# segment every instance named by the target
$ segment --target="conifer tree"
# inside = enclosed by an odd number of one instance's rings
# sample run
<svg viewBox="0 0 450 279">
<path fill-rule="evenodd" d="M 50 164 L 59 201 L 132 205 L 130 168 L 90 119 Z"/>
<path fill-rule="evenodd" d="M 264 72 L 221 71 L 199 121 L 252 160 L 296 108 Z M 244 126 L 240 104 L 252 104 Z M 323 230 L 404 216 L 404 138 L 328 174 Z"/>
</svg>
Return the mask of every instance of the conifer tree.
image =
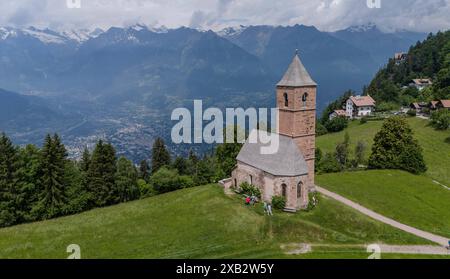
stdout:
<svg viewBox="0 0 450 279">
<path fill-rule="evenodd" d="M 0 137 L 0 227 L 5 226 L 9 226 L 15 224 L 17 220 L 15 204 L 16 203 L 17 187 L 18 156 L 16 148 L 13 145 L 10 139 L 3 133 Z"/>
<path fill-rule="evenodd" d="M 139 178 L 143 179 L 144 180 L 148 180 L 150 174 L 149 173 L 149 168 L 147 160 L 143 160 L 140 162 L 139 171 Z"/>
<path fill-rule="evenodd" d="M 154 143 L 153 145 L 152 152 L 152 175 L 162 167 L 165 166 L 169 166 L 171 161 L 169 152 L 167 150 L 164 142 L 162 138 L 157 138 Z"/>
<path fill-rule="evenodd" d="M 64 206 L 67 200 L 66 193 L 66 187 L 64 179 L 66 158 L 67 158 L 67 152 L 58 135 L 56 133 L 52 138 L 49 134 L 46 137 L 42 152 L 40 164 L 41 177 L 38 202 L 33 210 L 38 219 L 46 219 L 62 215 Z"/>
<path fill-rule="evenodd" d="M 84 149 L 80 163 L 80 170 L 83 172 L 87 173 L 88 169 L 89 171 L 89 167 L 91 160 L 91 155 L 87 147 L 84 148 Z"/>
<path fill-rule="evenodd" d="M 18 175 L 19 179 L 19 186 L 16 207 L 16 211 L 18 219 L 18 223 L 34 221 L 34 217 L 31 213 L 33 207 L 38 200 L 38 192 L 40 181 L 40 164 L 41 154 L 39 149 L 35 146 L 30 144 L 19 150 L 19 156 L 20 166 Z"/>
<path fill-rule="evenodd" d="M 188 171 L 188 161 L 184 158 L 180 156 L 177 156 L 173 163 L 173 168 L 177 169 L 178 173 L 181 175 L 185 175 L 189 174 Z"/>
<path fill-rule="evenodd" d="M 100 140 L 97 144 L 93 152 L 91 161 L 87 175 L 88 190 L 91 195 L 91 206 L 103 206 L 113 204 L 117 193 L 115 182 L 116 164 L 116 158 L 115 151 L 112 145 L 107 144 Z"/>
</svg>

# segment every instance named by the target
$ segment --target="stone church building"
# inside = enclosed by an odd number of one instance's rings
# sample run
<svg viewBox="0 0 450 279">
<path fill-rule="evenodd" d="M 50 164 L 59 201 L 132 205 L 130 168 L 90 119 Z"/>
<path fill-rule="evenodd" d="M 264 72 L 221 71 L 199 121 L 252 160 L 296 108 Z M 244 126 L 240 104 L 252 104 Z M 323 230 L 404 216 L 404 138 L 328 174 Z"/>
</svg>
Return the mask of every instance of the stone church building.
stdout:
<svg viewBox="0 0 450 279">
<path fill-rule="evenodd" d="M 260 149 L 261 143 L 251 143 L 247 140 L 237 157 L 237 167 L 233 170 L 230 186 L 238 188 L 243 182 L 247 182 L 258 187 L 261 191 L 263 201 L 271 202 L 273 196 L 284 196 L 286 200 L 286 211 L 294 212 L 299 209 L 307 207 L 309 201 L 308 194 L 315 189 L 314 178 L 315 148 L 316 95 L 317 84 L 312 79 L 302 63 L 297 53 L 283 77 L 276 87 L 276 96 L 278 113 L 279 147 L 275 154 L 261 154 Z"/>
</svg>

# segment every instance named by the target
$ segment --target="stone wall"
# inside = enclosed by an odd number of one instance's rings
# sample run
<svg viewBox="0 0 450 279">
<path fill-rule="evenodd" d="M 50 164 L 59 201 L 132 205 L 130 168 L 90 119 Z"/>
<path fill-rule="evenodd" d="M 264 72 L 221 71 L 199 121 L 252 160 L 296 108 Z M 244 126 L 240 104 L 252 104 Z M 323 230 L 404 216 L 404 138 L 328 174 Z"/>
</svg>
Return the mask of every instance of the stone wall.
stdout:
<svg viewBox="0 0 450 279">
<path fill-rule="evenodd" d="M 273 196 L 282 196 L 282 185 L 286 184 L 286 209 L 290 211 L 295 211 L 301 208 L 305 208 L 308 203 L 308 198 L 309 188 L 308 190 L 309 181 L 307 176 L 285 177 L 274 176 L 251 166 L 238 162 L 237 167 L 232 174 L 232 183 L 233 187 L 237 187 L 244 182 L 247 182 L 256 186 L 261 190 L 262 196 L 262 200 L 271 203 Z M 297 199 L 297 186 L 301 184 L 301 195 L 299 199 Z"/>
</svg>

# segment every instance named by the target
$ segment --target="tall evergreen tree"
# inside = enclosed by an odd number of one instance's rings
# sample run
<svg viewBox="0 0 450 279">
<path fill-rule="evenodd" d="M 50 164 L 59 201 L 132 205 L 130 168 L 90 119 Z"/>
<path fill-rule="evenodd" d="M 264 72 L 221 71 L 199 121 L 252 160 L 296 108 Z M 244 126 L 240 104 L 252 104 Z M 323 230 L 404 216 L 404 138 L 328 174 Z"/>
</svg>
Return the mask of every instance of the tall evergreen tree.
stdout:
<svg viewBox="0 0 450 279">
<path fill-rule="evenodd" d="M 17 149 L 13 145 L 10 139 L 3 133 L 0 137 L 0 226 L 7 226 L 15 224 L 17 220 L 16 209 L 17 185 L 18 157 Z"/>
<path fill-rule="evenodd" d="M 189 152 L 187 164 L 187 174 L 192 175 L 190 176 L 194 177 L 197 175 L 198 171 L 198 167 L 199 159 L 196 154 L 191 148 L 189 151 Z"/>
<path fill-rule="evenodd" d="M 33 145 L 28 145 L 24 148 L 20 149 L 19 155 L 20 165 L 18 177 L 19 177 L 19 185 L 16 209 L 16 211 L 18 218 L 18 223 L 33 221 L 34 217 L 31 213 L 33 207 L 38 200 L 38 192 L 40 181 L 40 164 L 41 154 L 39 149 Z"/>
<path fill-rule="evenodd" d="M 117 163 L 117 171 L 115 177 L 117 188 L 117 193 L 116 202 L 125 202 L 133 200 L 139 198 L 139 190 L 137 182 L 138 176 L 136 169 L 132 163 L 132 162 L 122 156 Z"/>
<path fill-rule="evenodd" d="M 47 135 L 42 152 L 40 164 L 41 178 L 41 183 L 39 191 L 39 199 L 37 205 L 33 210 L 39 219 L 46 219 L 61 215 L 63 212 L 63 207 L 67 201 L 65 185 L 65 167 L 67 156 L 67 152 L 58 135 L 56 133 L 53 138 L 49 135 Z"/>
<path fill-rule="evenodd" d="M 157 138 L 154 143 L 153 145 L 152 152 L 152 175 L 162 167 L 165 166 L 169 166 L 171 161 L 169 152 L 167 150 L 164 142 L 162 138 Z"/>
<path fill-rule="evenodd" d="M 149 166 L 147 160 L 143 160 L 140 162 L 139 169 L 139 178 L 140 178 L 147 181 L 150 175 L 149 172 Z"/>
<path fill-rule="evenodd" d="M 87 147 L 84 148 L 84 149 L 80 163 L 80 170 L 83 172 L 87 172 L 89 170 L 89 166 L 91 162 L 91 155 Z"/>
<path fill-rule="evenodd" d="M 115 202 L 117 195 L 117 191 L 115 183 L 116 163 L 116 157 L 115 150 L 111 144 L 105 144 L 101 139 L 97 144 L 93 152 L 91 161 L 87 175 L 88 190 L 92 195 L 91 206 L 103 206 L 112 204 Z"/>
<path fill-rule="evenodd" d="M 173 168 L 177 169 L 177 170 L 180 175 L 184 175 L 188 174 L 188 162 L 184 157 L 179 156 L 177 156 L 173 163 Z"/>
</svg>

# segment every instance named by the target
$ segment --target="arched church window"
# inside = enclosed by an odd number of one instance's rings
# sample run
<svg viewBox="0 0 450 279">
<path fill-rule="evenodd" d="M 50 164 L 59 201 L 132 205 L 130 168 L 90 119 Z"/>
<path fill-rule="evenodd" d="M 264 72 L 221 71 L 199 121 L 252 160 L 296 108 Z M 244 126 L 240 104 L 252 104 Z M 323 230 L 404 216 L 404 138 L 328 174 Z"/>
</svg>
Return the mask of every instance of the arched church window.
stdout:
<svg viewBox="0 0 450 279">
<path fill-rule="evenodd" d="M 297 198 L 301 198 L 302 193 L 302 189 L 303 183 L 301 182 L 299 182 L 297 186 Z"/>
<path fill-rule="evenodd" d="M 305 92 L 302 97 L 302 101 L 303 107 L 306 107 L 306 103 L 308 98 L 308 93 Z"/>
<path fill-rule="evenodd" d="M 286 93 L 284 93 L 283 97 L 284 95 L 284 106 L 287 107 L 288 107 L 289 103 L 288 98 L 288 94 Z"/>
<path fill-rule="evenodd" d="M 287 185 L 283 183 L 281 186 L 282 190 L 282 196 L 286 198 L 287 198 Z"/>
</svg>

